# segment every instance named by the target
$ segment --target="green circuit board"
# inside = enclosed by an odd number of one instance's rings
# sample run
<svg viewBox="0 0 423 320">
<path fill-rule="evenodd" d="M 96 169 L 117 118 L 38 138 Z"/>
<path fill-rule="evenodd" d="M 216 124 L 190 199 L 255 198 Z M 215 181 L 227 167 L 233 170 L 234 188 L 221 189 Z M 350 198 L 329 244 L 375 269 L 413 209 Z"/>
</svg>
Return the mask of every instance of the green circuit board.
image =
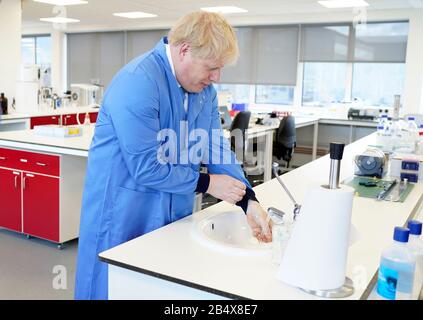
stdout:
<svg viewBox="0 0 423 320">
<path fill-rule="evenodd" d="M 408 183 L 402 190 L 400 189 L 401 185 L 398 181 L 396 184 L 394 180 L 385 180 L 376 178 L 366 177 L 361 177 L 355 176 L 345 180 L 343 184 L 353 187 L 355 191 L 355 195 L 361 197 L 377 199 L 383 195 L 383 200 L 398 202 L 404 202 L 406 198 L 411 191 L 414 186 L 415 185 Z"/>
</svg>

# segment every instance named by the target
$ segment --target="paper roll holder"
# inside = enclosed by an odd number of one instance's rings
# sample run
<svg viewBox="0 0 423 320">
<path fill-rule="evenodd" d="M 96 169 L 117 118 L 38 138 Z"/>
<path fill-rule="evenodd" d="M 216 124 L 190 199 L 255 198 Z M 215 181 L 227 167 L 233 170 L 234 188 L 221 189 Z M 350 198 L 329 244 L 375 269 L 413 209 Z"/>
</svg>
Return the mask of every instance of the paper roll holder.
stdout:
<svg viewBox="0 0 423 320">
<path fill-rule="evenodd" d="M 331 161 L 330 166 L 329 183 L 330 184 L 326 185 L 321 186 L 328 189 L 339 189 L 340 163 L 342 159 L 344 147 L 346 145 L 339 143 L 330 143 L 330 157 Z M 354 293 L 354 289 L 353 282 L 350 278 L 346 277 L 344 283 L 341 287 L 333 289 L 326 289 L 322 290 L 312 289 L 308 289 L 296 286 L 297 288 L 309 294 L 324 298 L 344 298 L 350 296 Z M 294 219 L 296 218 L 300 210 L 301 206 L 297 204 L 292 196 L 284 185 L 279 177 L 275 174 L 281 184 L 291 199 L 294 203 L 295 207 L 294 212 Z M 277 169 L 274 164 L 274 169 Z"/>
</svg>

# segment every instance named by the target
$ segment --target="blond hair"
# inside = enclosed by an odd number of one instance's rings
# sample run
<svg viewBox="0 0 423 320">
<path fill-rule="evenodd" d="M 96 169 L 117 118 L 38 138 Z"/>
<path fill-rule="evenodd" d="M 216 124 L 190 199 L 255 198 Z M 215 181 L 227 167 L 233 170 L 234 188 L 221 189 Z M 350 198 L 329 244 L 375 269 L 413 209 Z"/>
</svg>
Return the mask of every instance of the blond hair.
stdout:
<svg viewBox="0 0 423 320">
<path fill-rule="evenodd" d="M 216 13 L 201 11 L 196 11 L 188 14 L 181 18 L 171 29 L 168 36 L 169 44 L 177 46 L 185 42 L 189 44 L 191 48 L 194 57 L 204 59 L 210 59 L 220 61 L 225 65 L 235 63 L 239 55 L 239 51 L 236 36 L 234 30 L 229 24 L 224 17 Z"/>
</svg>

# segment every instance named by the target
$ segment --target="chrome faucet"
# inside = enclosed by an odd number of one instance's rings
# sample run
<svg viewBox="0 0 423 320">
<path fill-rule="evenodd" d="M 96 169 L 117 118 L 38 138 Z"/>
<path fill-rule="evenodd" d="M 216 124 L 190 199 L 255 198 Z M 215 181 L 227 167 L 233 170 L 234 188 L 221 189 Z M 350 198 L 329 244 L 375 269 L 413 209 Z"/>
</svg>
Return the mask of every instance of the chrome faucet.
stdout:
<svg viewBox="0 0 423 320">
<path fill-rule="evenodd" d="M 294 209 L 293 211 L 294 215 L 294 219 L 295 221 L 297 217 L 300 212 L 301 206 L 301 205 L 297 203 L 288 189 L 280 178 L 278 172 L 279 164 L 276 162 L 274 162 L 272 166 L 273 172 L 278 181 L 284 189 L 293 203 L 294 205 Z"/>
</svg>

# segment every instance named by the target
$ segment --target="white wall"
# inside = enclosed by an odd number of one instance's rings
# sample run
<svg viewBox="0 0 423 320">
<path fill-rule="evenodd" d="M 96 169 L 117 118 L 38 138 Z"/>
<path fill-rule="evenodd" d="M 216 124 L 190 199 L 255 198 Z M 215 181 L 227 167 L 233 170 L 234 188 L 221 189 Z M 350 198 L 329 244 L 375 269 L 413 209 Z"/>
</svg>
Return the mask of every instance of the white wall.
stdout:
<svg viewBox="0 0 423 320">
<path fill-rule="evenodd" d="M 407 46 L 406 67 L 405 87 L 404 94 L 403 105 L 404 113 L 423 113 L 423 10 L 419 10 L 412 14 L 410 18 L 409 33 Z"/>
<path fill-rule="evenodd" d="M 22 12 L 20 0 L 2 0 L 0 3 L 0 39 L 1 43 L 0 58 L 0 91 L 5 93 L 5 95 L 9 100 L 9 109 L 16 92 L 16 83 L 21 57 L 21 20 Z"/>
</svg>

